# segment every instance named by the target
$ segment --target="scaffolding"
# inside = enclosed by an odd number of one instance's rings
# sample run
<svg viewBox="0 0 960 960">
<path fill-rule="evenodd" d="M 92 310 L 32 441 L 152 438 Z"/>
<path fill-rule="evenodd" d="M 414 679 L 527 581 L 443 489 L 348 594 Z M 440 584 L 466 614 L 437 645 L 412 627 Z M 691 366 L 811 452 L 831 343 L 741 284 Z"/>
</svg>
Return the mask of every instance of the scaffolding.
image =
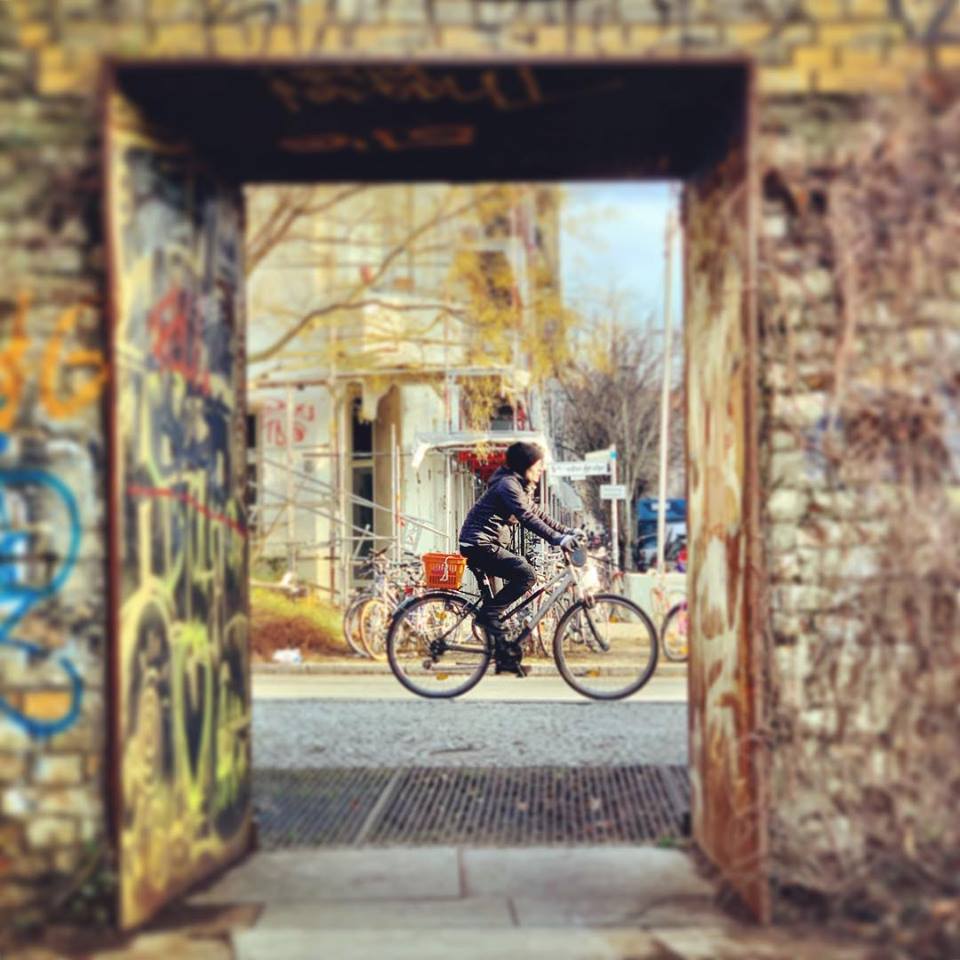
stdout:
<svg viewBox="0 0 960 960">
<path fill-rule="evenodd" d="M 288 569 L 296 571 L 304 561 L 325 559 L 340 575 L 326 585 L 313 580 L 310 585 L 341 602 L 352 581 L 352 568 L 366 544 L 373 549 L 388 547 L 397 559 L 416 553 L 424 532 L 445 540 L 449 539 L 447 532 L 422 519 L 399 511 L 399 497 L 390 507 L 352 493 L 343 494 L 334 486 L 306 472 L 271 458 L 265 458 L 262 463 L 283 470 L 287 483 L 283 489 L 250 483 L 248 491 L 248 520 L 252 535 L 251 557 L 254 561 L 281 548 Z M 369 526 L 359 527 L 337 507 L 344 498 L 349 508 L 359 506 L 390 515 L 392 533 L 388 536 L 376 534 Z M 324 519 L 330 526 L 331 534 L 326 540 L 297 536 L 297 514 Z M 279 541 L 270 537 L 285 522 L 288 537 Z M 400 452 L 396 448 L 391 456 L 398 459 Z"/>
<path fill-rule="evenodd" d="M 307 331 L 297 345 L 251 367 L 248 390 L 266 396 L 283 444 L 272 441 L 267 455 L 258 430 L 255 450 L 248 450 L 248 505 L 252 558 L 280 559 L 297 576 L 312 563 L 314 575 L 307 579 L 336 602 L 343 602 L 352 587 L 358 558 L 372 549 L 389 548 L 396 559 L 423 549 L 456 550 L 457 519 L 466 514 L 478 490 L 460 463 L 446 455 L 431 480 L 433 501 L 423 502 L 425 486 L 406 487 L 422 459 L 418 437 L 413 453 L 407 437 L 402 445 L 397 434 L 406 428 L 406 410 L 381 420 L 376 407 L 384 386 L 430 386 L 442 395 L 442 411 L 431 426 L 444 426 L 446 439 L 460 435 L 460 387 L 469 378 L 499 377 L 506 395 L 522 395 L 529 387 L 529 364 L 521 349 L 519 328 L 526 328 L 532 294 L 531 261 L 537 252 L 536 213 L 532 190 L 521 188 L 511 212 L 509 236 L 503 239 L 477 234 L 476 241 L 457 240 L 463 246 L 501 253 L 511 265 L 513 306 L 523 321 L 515 334 L 509 361 L 477 365 L 465 350 L 464 304 L 450 302 L 424 281 L 431 295 L 412 298 L 404 289 L 371 288 L 377 296 L 354 311 L 350 329 L 335 324 Z M 321 391 L 329 398 L 326 444 L 295 443 L 297 404 L 304 391 Z M 353 441 L 347 403 L 359 387 L 363 422 L 373 422 L 376 435 L 361 459 Z M 407 248 L 406 281 L 419 277 L 412 246 Z M 335 279 L 332 266 L 318 275 L 329 300 Z M 413 194 L 409 192 L 403 217 L 414 222 Z M 347 366 L 342 365 L 346 341 L 349 345 Z M 379 238 L 391 250 L 395 240 Z M 452 233 L 444 249 L 456 241 Z"/>
</svg>

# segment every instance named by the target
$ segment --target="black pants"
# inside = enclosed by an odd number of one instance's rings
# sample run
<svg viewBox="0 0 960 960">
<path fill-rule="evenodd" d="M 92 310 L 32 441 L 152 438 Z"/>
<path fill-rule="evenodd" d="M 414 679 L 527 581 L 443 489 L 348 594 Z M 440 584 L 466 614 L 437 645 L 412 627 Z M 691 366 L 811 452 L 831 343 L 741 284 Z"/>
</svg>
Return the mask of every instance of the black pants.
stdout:
<svg viewBox="0 0 960 960">
<path fill-rule="evenodd" d="M 536 581 L 536 574 L 529 562 L 501 546 L 491 545 L 487 546 L 462 547 L 462 553 L 467 559 L 469 565 L 478 569 L 489 576 L 495 576 L 504 581 L 504 585 L 483 607 L 484 612 L 489 616 L 501 617 L 505 610 L 523 595 Z"/>
</svg>

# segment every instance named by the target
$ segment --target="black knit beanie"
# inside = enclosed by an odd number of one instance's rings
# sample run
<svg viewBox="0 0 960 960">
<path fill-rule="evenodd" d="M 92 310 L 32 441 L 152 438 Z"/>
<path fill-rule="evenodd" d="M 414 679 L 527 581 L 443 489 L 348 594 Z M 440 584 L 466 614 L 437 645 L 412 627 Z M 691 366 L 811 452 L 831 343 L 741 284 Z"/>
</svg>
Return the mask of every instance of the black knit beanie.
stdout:
<svg viewBox="0 0 960 960">
<path fill-rule="evenodd" d="M 544 451 L 535 443 L 521 441 L 512 444 L 506 451 L 506 463 L 509 468 L 520 475 L 525 474 L 526 470 L 544 457 Z"/>
</svg>

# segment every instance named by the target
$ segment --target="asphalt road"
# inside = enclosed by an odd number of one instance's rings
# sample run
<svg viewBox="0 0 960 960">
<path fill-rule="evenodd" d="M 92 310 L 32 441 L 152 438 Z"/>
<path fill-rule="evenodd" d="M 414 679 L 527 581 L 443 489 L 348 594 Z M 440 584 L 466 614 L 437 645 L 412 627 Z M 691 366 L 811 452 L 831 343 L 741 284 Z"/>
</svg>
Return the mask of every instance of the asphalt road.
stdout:
<svg viewBox="0 0 960 960">
<path fill-rule="evenodd" d="M 255 767 L 291 769 L 331 767 L 597 765 L 658 763 L 683 764 L 687 763 L 687 709 L 685 699 L 685 676 L 658 676 L 630 700 L 610 703 L 587 701 L 568 688 L 559 677 L 487 677 L 473 692 L 455 701 L 427 701 L 407 693 L 392 676 L 307 676 L 284 674 L 254 674 L 253 758 Z"/>
</svg>

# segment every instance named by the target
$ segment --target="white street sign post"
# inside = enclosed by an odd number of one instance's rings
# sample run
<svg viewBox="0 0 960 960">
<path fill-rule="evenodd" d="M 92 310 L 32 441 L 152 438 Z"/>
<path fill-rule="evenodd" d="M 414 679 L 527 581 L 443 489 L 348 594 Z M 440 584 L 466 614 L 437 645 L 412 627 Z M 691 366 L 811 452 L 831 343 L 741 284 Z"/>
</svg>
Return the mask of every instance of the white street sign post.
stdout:
<svg viewBox="0 0 960 960">
<path fill-rule="evenodd" d="M 583 455 L 583 459 L 589 461 L 600 461 L 607 463 L 610 459 L 610 447 L 598 450 L 588 451 Z"/>
<path fill-rule="evenodd" d="M 671 381 L 671 346 L 672 323 L 671 304 L 673 244 L 675 227 L 674 214 L 671 210 L 667 220 L 665 242 L 664 322 L 664 335 L 663 339 L 664 359 L 661 405 L 661 420 L 657 532 L 657 565 L 658 575 L 662 584 L 665 573 L 664 543 L 666 518 L 666 494 L 669 448 L 669 424 Z"/>
<path fill-rule="evenodd" d="M 574 479 L 583 479 L 596 476 L 607 476 L 610 472 L 610 466 L 609 461 L 555 461 L 549 465 L 549 472 L 555 477 L 562 477 Z"/>
<path fill-rule="evenodd" d="M 611 499 L 611 548 L 615 569 L 620 570 L 619 554 L 618 503 L 616 499 Z M 610 471 L 611 485 L 617 485 L 617 450 L 615 445 L 610 445 Z"/>
<path fill-rule="evenodd" d="M 606 500 L 627 500 L 626 484 L 602 484 L 600 488 L 600 498 Z"/>
<path fill-rule="evenodd" d="M 626 498 L 625 486 L 617 483 L 617 449 L 612 445 L 608 449 L 600 451 L 592 451 L 586 454 L 584 460 L 574 461 L 553 461 L 548 468 L 553 477 L 580 480 L 596 477 L 609 477 L 611 483 L 601 485 L 601 499 L 609 499 L 611 503 L 611 536 L 614 561 L 619 569 L 618 526 L 617 500 Z M 616 496 L 607 496 L 602 492 L 607 489 L 617 490 Z"/>
</svg>

